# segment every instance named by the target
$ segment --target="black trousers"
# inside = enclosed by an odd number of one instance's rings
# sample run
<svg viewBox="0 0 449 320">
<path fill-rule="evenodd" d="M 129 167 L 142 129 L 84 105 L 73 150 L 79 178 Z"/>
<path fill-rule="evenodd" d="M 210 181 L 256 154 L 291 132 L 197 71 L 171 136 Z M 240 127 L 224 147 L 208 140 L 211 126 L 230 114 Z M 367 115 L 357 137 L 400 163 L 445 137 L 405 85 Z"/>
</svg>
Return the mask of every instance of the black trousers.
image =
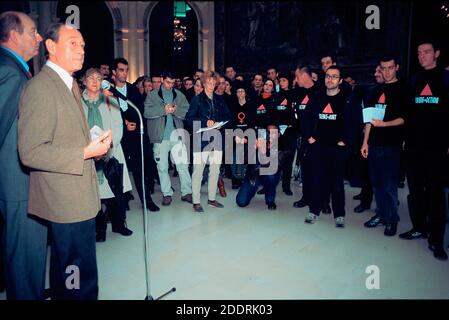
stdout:
<svg viewBox="0 0 449 320">
<path fill-rule="evenodd" d="M 287 129 L 281 137 L 283 140 L 284 148 L 291 151 L 283 163 L 281 170 L 282 170 L 282 186 L 283 190 L 290 190 L 291 186 L 292 168 L 296 150 L 297 144 L 297 134 L 295 130 L 291 127 Z"/>
<path fill-rule="evenodd" d="M 429 243 L 438 246 L 443 246 L 446 219 L 444 187 L 447 168 L 445 149 L 441 151 L 409 148 L 406 151 L 406 166 L 407 178 L 409 189 L 408 204 L 411 221 L 414 229 L 423 232 L 429 232 Z"/>
<path fill-rule="evenodd" d="M 345 199 L 343 179 L 346 147 L 321 145 L 316 143 L 309 146 L 311 183 L 310 202 L 310 212 L 318 216 L 324 204 L 331 195 L 332 208 L 335 218 L 345 215 Z"/>
<path fill-rule="evenodd" d="M 142 179 L 141 147 L 140 144 L 140 134 L 136 135 L 129 136 L 126 143 L 128 144 L 127 149 L 128 154 L 129 158 L 128 162 L 131 168 L 135 185 L 142 204 L 143 204 Z M 154 170 L 155 164 L 154 159 L 152 156 L 152 149 L 150 152 L 150 145 L 149 140 L 144 138 L 144 150 L 145 180 L 144 180 L 146 192 L 145 194 L 147 202 L 152 200 L 151 194 L 151 190 L 154 190 Z"/>
<path fill-rule="evenodd" d="M 50 230 L 52 235 L 51 250 L 50 277 L 51 296 L 52 300 L 96 300 L 98 297 L 98 278 L 96 256 L 95 219 L 90 219 L 86 221 L 74 223 L 60 223 L 50 222 Z"/>
</svg>

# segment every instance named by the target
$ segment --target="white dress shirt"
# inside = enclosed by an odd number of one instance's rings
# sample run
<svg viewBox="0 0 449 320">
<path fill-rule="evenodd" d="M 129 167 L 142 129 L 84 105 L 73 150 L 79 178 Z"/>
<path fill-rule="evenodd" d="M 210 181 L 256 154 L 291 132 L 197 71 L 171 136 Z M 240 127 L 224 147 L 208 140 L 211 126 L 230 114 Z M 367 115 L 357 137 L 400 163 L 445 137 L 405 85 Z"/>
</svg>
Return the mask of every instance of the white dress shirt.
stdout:
<svg viewBox="0 0 449 320">
<path fill-rule="evenodd" d="M 73 79 L 72 75 L 71 75 L 65 70 L 61 67 L 54 63 L 49 60 L 47 60 L 46 63 L 46 65 L 56 72 L 60 77 L 63 81 L 70 91 L 72 91 Z"/>
</svg>

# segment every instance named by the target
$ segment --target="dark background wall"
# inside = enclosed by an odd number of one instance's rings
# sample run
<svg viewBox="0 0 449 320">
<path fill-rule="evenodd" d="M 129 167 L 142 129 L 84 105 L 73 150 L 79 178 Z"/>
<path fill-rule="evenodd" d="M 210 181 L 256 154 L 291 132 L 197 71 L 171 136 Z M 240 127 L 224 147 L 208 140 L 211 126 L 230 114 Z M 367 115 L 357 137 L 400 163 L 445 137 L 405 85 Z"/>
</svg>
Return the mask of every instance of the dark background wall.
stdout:
<svg viewBox="0 0 449 320">
<path fill-rule="evenodd" d="M 440 34 L 448 35 L 448 20 L 440 10 L 442 1 L 435 1 L 431 4 L 421 1 L 365 1 L 319 1 L 281 2 L 273 1 L 215 2 L 216 36 L 216 69 L 222 72 L 227 64 L 234 65 L 239 72 L 249 76 L 256 72 L 265 72 L 269 66 L 275 66 L 282 71 L 292 71 L 297 64 L 306 64 L 318 68 L 321 56 L 328 52 L 336 56 L 338 64 L 361 83 L 371 81 L 373 68 L 381 56 L 387 53 L 396 55 L 401 63 L 403 76 L 406 76 L 411 69 L 416 68 L 416 40 L 423 34 L 436 33 L 444 44 L 448 41 Z M 368 5 L 378 5 L 380 12 L 380 30 L 368 30 L 364 24 L 368 15 L 364 11 Z"/>
</svg>

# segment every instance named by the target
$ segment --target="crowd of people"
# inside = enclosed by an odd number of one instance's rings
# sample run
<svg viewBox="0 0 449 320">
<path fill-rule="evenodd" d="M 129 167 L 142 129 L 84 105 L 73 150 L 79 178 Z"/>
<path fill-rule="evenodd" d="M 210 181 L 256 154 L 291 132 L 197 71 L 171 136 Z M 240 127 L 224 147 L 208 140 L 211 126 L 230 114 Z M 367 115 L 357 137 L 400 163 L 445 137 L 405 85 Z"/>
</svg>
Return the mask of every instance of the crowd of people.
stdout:
<svg viewBox="0 0 449 320">
<path fill-rule="evenodd" d="M 216 196 L 226 197 L 225 178 L 237 190 L 236 203 L 238 207 L 248 207 L 256 194 L 264 194 L 267 210 L 276 210 L 276 191 L 279 183 L 287 196 L 293 196 L 292 179 L 302 182 L 302 198 L 291 202 L 294 208 L 309 207 L 303 221 L 308 224 L 317 223 L 320 215 L 333 213 L 336 228 L 345 228 L 345 179 L 363 190 L 355 198 L 362 201 L 353 211 L 360 213 L 371 208 L 373 196 L 376 204 L 375 215 L 363 224 L 367 229 L 385 225 L 384 235 L 396 236 L 398 222 L 398 187 L 402 187 L 406 175 L 409 194 L 406 200 L 413 229 L 399 235 L 403 240 L 428 239 L 429 248 L 437 259 L 448 260 L 444 243 L 447 199 L 444 192 L 449 182 L 449 72 L 437 64 L 440 51 L 437 43 L 430 39 L 420 41 L 417 48 L 420 70 L 408 80 L 399 77 L 400 64 L 396 56 L 385 55 L 373 69 L 373 85 L 360 86 L 338 66 L 332 54 L 321 57 L 321 70 L 314 70 L 305 64 L 284 72 L 271 67 L 246 79 L 229 64 L 222 75 L 214 71 L 198 69 L 193 75 L 178 78 L 169 70 L 156 75 L 139 77 L 132 85 L 128 80 L 129 62 L 121 56 L 112 62 L 90 67 L 78 80 L 72 76 L 83 68 L 84 40 L 79 30 L 60 23 L 52 23 L 42 39 L 32 19 L 20 12 L 5 12 L 0 15 L 0 205 L 3 239 L 1 249 L 8 299 L 44 299 L 47 240 L 51 247 L 50 282 L 52 299 L 96 299 L 98 295 L 98 279 L 96 261 L 96 242 L 106 241 L 107 224 L 110 219 L 113 232 L 129 237 L 133 233 L 126 224 L 126 212 L 133 197 L 130 173 L 141 204 L 152 212 L 161 211 L 155 199 L 155 184 L 160 184 L 161 206 L 169 207 L 176 191 L 171 185 L 170 168 L 180 181 L 180 200 L 191 204 L 194 213 L 204 214 L 200 193 L 202 185 L 207 183 L 207 206 L 214 208 L 224 208 Z M 26 62 L 36 56 L 42 40 L 49 58 L 40 72 L 32 77 Z M 73 265 L 80 269 L 81 278 L 79 291 L 66 288 L 67 267 Z M 132 105 L 136 106 L 143 118 L 144 135 L 141 142 L 139 115 Z M 102 90 L 102 80 L 111 81 L 114 90 Z M 113 95 L 116 89 L 122 98 Z"/>
</svg>

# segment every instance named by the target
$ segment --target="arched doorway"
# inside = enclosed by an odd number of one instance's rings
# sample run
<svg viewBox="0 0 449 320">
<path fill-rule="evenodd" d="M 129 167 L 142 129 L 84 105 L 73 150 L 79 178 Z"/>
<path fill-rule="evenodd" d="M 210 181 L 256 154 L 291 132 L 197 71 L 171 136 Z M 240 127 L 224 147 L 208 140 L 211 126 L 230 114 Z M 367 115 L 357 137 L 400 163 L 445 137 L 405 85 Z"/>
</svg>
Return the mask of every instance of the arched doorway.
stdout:
<svg viewBox="0 0 449 320">
<path fill-rule="evenodd" d="M 102 63 L 112 63 L 114 56 L 114 36 L 113 21 L 109 10 L 104 2 L 59 1 L 57 6 L 56 15 L 61 22 L 65 22 L 67 18 L 70 14 L 65 13 L 66 8 L 70 5 L 77 5 L 80 11 L 80 30 L 86 43 L 84 64 L 82 72 L 91 67 L 98 67 Z"/>
<path fill-rule="evenodd" d="M 150 64 L 151 74 L 158 74 L 165 70 L 169 70 L 175 73 L 179 77 L 187 75 L 191 76 L 198 67 L 198 23 L 196 15 L 191 6 L 186 1 L 160 1 L 153 9 L 149 21 L 149 42 Z"/>
</svg>

